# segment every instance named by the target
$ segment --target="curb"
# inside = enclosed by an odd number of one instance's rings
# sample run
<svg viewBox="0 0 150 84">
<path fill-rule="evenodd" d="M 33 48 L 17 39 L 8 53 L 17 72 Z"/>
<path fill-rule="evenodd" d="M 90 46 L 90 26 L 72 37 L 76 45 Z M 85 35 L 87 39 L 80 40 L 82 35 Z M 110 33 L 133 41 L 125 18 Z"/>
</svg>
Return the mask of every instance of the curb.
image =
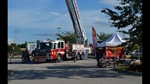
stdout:
<svg viewBox="0 0 150 84">
<path fill-rule="evenodd" d="M 142 73 L 140 73 L 132 71 L 124 70 L 116 68 L 112 68 L 115 70 L 125 72 L 133 74 L 142 75 Z"/>
</svg>

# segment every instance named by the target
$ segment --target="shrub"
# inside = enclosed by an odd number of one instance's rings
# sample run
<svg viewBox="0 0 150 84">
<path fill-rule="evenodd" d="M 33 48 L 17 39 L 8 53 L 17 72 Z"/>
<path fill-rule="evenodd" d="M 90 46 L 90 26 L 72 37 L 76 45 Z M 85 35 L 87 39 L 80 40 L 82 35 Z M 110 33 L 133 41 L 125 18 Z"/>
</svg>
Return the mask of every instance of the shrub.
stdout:
<svg viewBox="0 0 150 84">
<path fill-rule="evenodd" d="M 130 69 L 135 71 L 138 70 L 140 72 L 142 72 L 142 64 L 136 63 L 134 63 L 129 66 Z"/>
<path fill-rule="evenodd" d="M 138 59 L 138 58 L 142 59 L 142 56 L 136 55 L 131 55 L 130 59 Z"/>
</svg>

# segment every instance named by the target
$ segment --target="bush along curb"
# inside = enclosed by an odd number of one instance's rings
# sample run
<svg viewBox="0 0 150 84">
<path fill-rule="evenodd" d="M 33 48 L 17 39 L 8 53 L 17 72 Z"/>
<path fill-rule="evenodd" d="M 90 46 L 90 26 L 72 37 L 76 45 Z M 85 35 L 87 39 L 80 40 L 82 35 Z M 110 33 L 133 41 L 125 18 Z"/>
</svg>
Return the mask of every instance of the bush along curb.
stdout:
<svg viewBox="0 0 150 84">
<path fill-rule="evenodd" d="M 14 74 L 15 72 L 16 71 L 12 71 L 11 74 L 8 75 L 8 80 L 10 80 L 10 76 Z"/>
<path fill-rule="evenodd" d="M 133 71 L 123 70 L 118 68 L 114 68 L 114 70 L 117 70 L 130 73 L 142 75 L 143 74 L 135 71 Z"/>
</svg>

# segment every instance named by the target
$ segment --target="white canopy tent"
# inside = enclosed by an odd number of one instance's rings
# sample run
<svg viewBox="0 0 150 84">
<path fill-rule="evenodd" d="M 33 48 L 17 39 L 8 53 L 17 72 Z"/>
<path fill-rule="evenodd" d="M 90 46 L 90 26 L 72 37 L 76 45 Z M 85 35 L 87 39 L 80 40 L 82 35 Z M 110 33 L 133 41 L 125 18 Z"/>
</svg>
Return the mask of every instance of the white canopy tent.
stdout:
<svg viewBox="0 0 150 84">
<path fill-rule="evenodd" d="M 123 44 L 121 43 L 127 42 L 121 38 L 117 32 L 110 37 L 110 38 L 105 41 L 101 43 L 97 43 L 97 47 L 101 47 L 110 46 L 117 46 Z"/>
</svg>

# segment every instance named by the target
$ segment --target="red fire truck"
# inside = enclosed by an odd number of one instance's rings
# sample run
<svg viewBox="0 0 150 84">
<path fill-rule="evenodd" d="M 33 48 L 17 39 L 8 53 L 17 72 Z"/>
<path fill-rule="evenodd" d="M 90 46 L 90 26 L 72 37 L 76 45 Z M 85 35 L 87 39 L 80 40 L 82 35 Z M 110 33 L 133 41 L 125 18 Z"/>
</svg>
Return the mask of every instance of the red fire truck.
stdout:
<svg viewBox="0 0 150 84">
<path fill-rule="evenodd" d="M 56 62 L 60 62 L 64 59 L 71 59 L 82 60 L 84 57 L 84 48 L 85 48 L 83 44 L 73 44 L 65 43 L 64 40 L 58 39 L 56 40 L 48 40 L 37 43 L 37 47 L 35 51 L 34 62 L 45 62 L 51 60 L 55 60 Z"/>
</svg>

